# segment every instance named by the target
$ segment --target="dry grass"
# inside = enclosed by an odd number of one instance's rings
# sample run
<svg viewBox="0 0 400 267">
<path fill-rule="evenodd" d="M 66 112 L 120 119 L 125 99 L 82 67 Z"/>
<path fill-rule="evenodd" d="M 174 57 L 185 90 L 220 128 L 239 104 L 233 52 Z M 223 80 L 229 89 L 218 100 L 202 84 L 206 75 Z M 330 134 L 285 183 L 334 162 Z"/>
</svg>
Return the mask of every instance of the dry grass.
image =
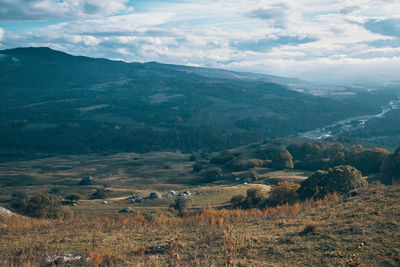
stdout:
<svg viewBox="0 0 400 267">
<path fill-rule="evenodd" d="M 35 193 L 43 189 L 56 186 L 66 193 L 70 191 L 85 194 L 94 187 L 81 187 L 77 186 L 80 180 L 88 175 L 93 176 L 95 186 L 101 186 L 105 184 L 122 195 L 149 190 L 150 189 L 156 191 L 181 190 L 197 186 L 200 178 L 198 173 L 192 173 L 193 162 L 189 160 L 190 155 L 168 152 L 152 152 L 143 154 L 131 153 L 120 153 L 109 155 L 90 154 L 80 155 L 58 155 L 42 158 L 20 161 L 0 163 L 0 203 L 10 192 L 19 191 Z M 301 171 L 286 171 L 272 172 L 268 169 L 257 168 L 263 179 L 293 180 L 300 181 L 305 179 L 308 174 Z M 235 173 L 239 177 L 248 178 L 248 171 Z M 228 184 L 233 181 L 222 181 L 223 184 Z"/>
<path fill-rule="evenodd" d="M 90 175 L 94 177 L 96 183 L 123 188 L 133 186 L 137 189 L 147 189 L 151 185 L 153 190 L 161 190 L 168 189 L 172 187 L 180 187 L 191 182 L 193 178 L 192 169 L 192 162 L 188 159 L 190 155 L 168 152 L 152 152 L 144 154 L 128 153 L 120 153 L 109 155 L 90 154 L 80 155 L 58 155 L 37 159 L 21 161 L 0 163 L 0 172 L 1 184 L 16 180 L 20 186 L 39 185 L 51 185 L 56 184 L 69 186 L 77 184 L 82 178 Z M 164 169 L 165 165 L 169 165 L 170 169 Z"/>
<path fill-rule="evenodd" d="M 0 261 L 4 266 L 42 266 L 46 256 L 74 253 L 83 254 L 83 259 L 75 266 L 251 266 L 400 266 L 400 190 L 398 186 L 387 187 L 376 184 L 341 199 L 335 195 L 331 195 L 320 201 L 311 201 L 261 210 L 216 210 L 204 209 L 202 212 L 185 217 L 169 217 L 162 214 L 150 221 L 142 216 L 128 216 L 93 218 L 77 217 L 63 221 L 39 220 L 16 216 L 0 216 Z"/>
</svg>

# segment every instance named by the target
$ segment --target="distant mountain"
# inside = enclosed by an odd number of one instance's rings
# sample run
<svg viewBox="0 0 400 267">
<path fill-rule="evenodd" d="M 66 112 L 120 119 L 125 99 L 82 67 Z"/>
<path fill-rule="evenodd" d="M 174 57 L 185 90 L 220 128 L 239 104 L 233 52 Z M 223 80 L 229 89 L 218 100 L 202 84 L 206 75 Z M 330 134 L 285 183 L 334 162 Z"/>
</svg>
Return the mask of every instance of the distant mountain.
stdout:
<svg viewBox="0 0 400 267">
<path fill-rule="evenodd" d="M 74 56 L 47 48 L 18 48 L 0 51 L 0 149 L 7 151 L 31 151 L 73 153 L 81 152 L 142 151 L 162 149 L 178 149 L 189 151 L 196 149 L 217 150 L 257 141 L 263 138 L 290 135 L 320 127 L 348 117 L 372 112 L 368 106 L 347 104 L 294 91 L 282 84 L 295 83 L 299 80 L 273 76 L 234 72 L 223 70 L 162 64 L 153 62 L 142 64 Z"/>
</svg>

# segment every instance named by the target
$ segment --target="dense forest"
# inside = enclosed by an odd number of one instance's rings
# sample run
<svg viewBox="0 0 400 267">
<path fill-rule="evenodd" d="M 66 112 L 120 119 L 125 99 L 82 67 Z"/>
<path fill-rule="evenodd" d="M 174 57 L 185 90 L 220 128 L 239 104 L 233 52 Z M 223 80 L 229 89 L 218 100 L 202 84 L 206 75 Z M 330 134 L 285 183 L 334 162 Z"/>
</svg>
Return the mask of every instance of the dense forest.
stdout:
<svg viewBox="0 0 400 267">
<path fill-rule="evenodd" d="M 2 56 L 0 62 L 0 91 L 2 95 L 0 102 L 0 150 L 16 154 L 20 151 L 29 152 L 75 153 L 129 151 L 145 151 L 163 149 L 176 149 L 187 151 L 202 149 L 213 151 L 245 144 L 276 136 L 295 135 L 299 132 L 310 130 L 352 116 L 379 112 L 381 104 L 386 102 L 392 95 L 374 95 L 375 103 L 355 104 L 351 101 L 334 100 L 297 92 L 264 76 L 240 74 L 226 71 L 150 63 L 140 64 L 73 56 L 46 48 L 21 48 L 1 51 Z"/>
</svg>

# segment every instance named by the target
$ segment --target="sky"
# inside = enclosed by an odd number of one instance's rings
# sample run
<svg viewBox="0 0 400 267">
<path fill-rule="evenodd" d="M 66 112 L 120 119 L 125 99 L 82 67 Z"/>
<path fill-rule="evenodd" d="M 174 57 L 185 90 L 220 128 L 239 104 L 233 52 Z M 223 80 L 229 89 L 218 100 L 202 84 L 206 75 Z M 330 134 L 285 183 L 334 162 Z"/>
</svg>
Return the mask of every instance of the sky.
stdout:
<svg viewBox="0 0 400 267">
<path fill-rule="evenodd" d="M 355 81 L 360 79 L 385 81 L 400 80 L 400 0 L 303 0 L 299 1 L 283 0 L 77 0 L 0 0 L 0 49 L 33 46 L 46 46 L 72 54 L 121 60 L 129 62 L 142 62 L 155 61 L 165 63 L 218 68 L 240 71 L 261 73 L 300 78 L 315 81 Z"/>
</svg>

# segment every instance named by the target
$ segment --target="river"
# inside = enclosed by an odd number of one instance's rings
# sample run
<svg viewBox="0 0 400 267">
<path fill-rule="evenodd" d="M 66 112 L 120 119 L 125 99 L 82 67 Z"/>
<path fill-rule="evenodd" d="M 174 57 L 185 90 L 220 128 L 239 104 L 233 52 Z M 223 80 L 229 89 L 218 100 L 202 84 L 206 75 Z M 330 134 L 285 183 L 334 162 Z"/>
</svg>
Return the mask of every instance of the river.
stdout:
<svg viewBox="0 0 400 267">
<path fill-rule="evenodd" d="M 339 121 L 333 124 L 320 128 L 315 129 L 307 132 L 299 133 L 298 136 L 305 138 L 311 139 L 318 140 L 330 137 L 334 137 L 365 127 L 366 122 L 374 118 L 382 118 L 388 111 L 396 110 L 400 108 L 400 97 L 396 100 L 390 101 L 388 104 L 382 107 L 382 111 L 380 113 L 371 115 L 366 115 L 354 117 Z"/>
</svg>

